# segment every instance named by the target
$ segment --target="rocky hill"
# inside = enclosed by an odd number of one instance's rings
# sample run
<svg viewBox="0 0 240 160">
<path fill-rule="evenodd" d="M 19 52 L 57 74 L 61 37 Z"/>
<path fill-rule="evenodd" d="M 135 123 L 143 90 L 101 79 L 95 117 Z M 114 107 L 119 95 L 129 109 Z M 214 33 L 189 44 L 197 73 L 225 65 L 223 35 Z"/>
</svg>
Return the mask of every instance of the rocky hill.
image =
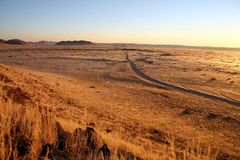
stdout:
<svg viewBox="0 0 240 160">
<path fill-rule="evenodd" d="M 22 40 L 18 39 L 10 39 L 12 40 L 9 40 L 5 43 L 9 44 L 20 45 L 22 45 L 27 43 Z"/>
<path fill-rule="evenodd" d="M 6 40 L 2 39 L 0 39 L 0 43 L 6 43 Z"/>
<path fill-rule="evenodd" d="M 27 43 L 22 40 L 18 39 L 11 39 L 6 41 L 4 40 L 0 40 L 1 43 L 11 44 L 16 45 L 22 45 Z"/>
<path fill-rule="evenodd" d="M 61 41 L 55 44 L 58 45 L 86 45 L 95 44 L 93 42 L 82 40 L 78 40 L 80 41 Z"/>
</svg>

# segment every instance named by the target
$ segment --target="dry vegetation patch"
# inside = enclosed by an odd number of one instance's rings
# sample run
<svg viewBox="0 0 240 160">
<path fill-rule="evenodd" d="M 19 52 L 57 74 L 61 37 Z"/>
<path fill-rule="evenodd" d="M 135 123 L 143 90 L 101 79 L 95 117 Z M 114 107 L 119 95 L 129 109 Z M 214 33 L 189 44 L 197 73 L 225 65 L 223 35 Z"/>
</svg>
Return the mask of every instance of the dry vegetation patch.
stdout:
<svg viewBox="0 0 240 160">
<path fill-rule="evenodd" d="M 44 158 L 53 159 L 90 159 L 95 158 L 104 159 L 145 159 L 149 160 L 156 159 L 176 160 L 225 159 L 238 159 L 239 129 L 239 120 L 238 109 L 226 104 L 183 93 L 161 86 L 157 87 L 139 79 L 132 73 L 124 58 L 123 51 L 117 51 L 106 48 L 98 50 L 94 44 L 90 48 L 71 46 L 19 46 L 13 45 L 9 48 L 0 48 L 0 61 L 5 64 L 12 65 L 16 69 L 0 66 L 1 96 L 1 122 L 1 147 L 6 148 L 1 150 L 6 159 L 14 157 L 17 159 L 33 157 L 32 159 Z M 231 85 L 225 86 L 233 91 L 237 90 L 239 80 L 236 74 L 220 78 L 221 73 L 215 74 L 207 70 L 214 70 L 214 66 L 208 67 L 205 63 L 204 56 L 192 50 L 164 49 L 149 52 L 144 50 L 133 49 L 129 54 L 130 58 L 139 65 L 144 65 L 141 69 L 148 75 L 157 79 L 179 84 L 185 86 L 187 81 L 189 85 L 205 89 L 207 85 L 211 90 L 211 85 L 219 87 L 223 79 L 228 79 L 228 83 L 235 81 Z M 194 80 L 191 75 L 198 76 Z M 25 55 L 29 55 L 28 59 Z M 221 69 L 218 71 L 226 71 Z"/>
<path fill-rule="evenodd" d="M 0 104 L 0 152 L 1 159 L 102 159 L 106 160 L 115 159 L 140 160 L 143 158 L 136 156 L 125 147 L 109 148 L 105 141 L 103 139 L 93 128 L 87 127 L 85 129 L 77 128 L 72 133 L 64 130 L 59 122 L 56 121 L 56 117 L 48 108 L 44 108 L 35 104 L 28 103 L 24 104 L 18 101 L 12 101 L 13 97 L 19 95 L 15 95 L 4 98 L 1 93 Z M 207 147 L 203 147 L 200 143 L 194 144 L 196 142 L 183 144 L 183 142 L 162 131 L 154 129 L 148 131 L 150 139 L 166 145 L 162 157 L 164 159 L 173 159 L 171 160 L 180 159 L 184 160 L 191 159 L 215 159 L 217 152 L 213 152 Z M 147 159 L 152 159 L 150 154 Z M 114 142 L 110 140 L 109 142 Z"/>
</svg>

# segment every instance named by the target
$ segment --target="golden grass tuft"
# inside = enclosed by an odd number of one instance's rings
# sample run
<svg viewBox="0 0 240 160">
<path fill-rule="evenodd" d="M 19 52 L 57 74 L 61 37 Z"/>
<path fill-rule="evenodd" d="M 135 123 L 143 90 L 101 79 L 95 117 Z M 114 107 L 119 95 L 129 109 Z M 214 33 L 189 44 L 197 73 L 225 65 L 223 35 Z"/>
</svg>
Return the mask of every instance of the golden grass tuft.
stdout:
<svg viewBox="0 0 240 160">
<path fill-rule="evenodd" d="M 56 125 L 55 117 L 46 109 L 41 109 L 36 105 L 30 105 L 26 106 L 15 104 L 10 100 L 4 100 L 1 96 L 0 101 L 0 157 L 5 160 L 12 159 L 17 159 L 21 158 L 22 159 L 27 158 L 34 159 L 38 159 L 41 148 L 44 144 L 54 144 L 56 140 L 57 132 L 56 134 L 55 123 Z M 22 153 L 18 153 L 19 149 L 23 152 L 27 152 L 27 155 L 22 156 L 21 157 Z"/>
</svg>

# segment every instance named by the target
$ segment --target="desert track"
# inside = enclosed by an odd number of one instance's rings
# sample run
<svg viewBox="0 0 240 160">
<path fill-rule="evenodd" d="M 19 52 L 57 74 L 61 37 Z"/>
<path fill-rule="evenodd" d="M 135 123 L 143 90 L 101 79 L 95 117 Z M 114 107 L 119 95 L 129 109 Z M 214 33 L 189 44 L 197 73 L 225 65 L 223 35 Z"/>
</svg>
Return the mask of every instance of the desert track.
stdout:
<svg viewBox="0 0 240 160">
<path fill-rule="evenodd" d="M 186 88 L 179 86 L 178 86 L 161 81 L 154 79 L 145 74 L 140 70 L 139 70 L 134 62 L 129 59 L 128 52 L 125 52 L 125 57 L 126 59 L 129 63 L 131 67 L 131 68 L 137 75 L 141 80 L 147 81 L 147 82 L 155 85 L 158 86 L 160 85 L 168 87 L 184 92 L 192 94 L 206 98 L 213 100 L 215 100 L 223 102 L 236 106 L 240 106 L 240 101 L 235 100 L 231 99 L 229 99 L 217 96 L 211 94 L 205 93 L 195 90 Z"/>
</svg>

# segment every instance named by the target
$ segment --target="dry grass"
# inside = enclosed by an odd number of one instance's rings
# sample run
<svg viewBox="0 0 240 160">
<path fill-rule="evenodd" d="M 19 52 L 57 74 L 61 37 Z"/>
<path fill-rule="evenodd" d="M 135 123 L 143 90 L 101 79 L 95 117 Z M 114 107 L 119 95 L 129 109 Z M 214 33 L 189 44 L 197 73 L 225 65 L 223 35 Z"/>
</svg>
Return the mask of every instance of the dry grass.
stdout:
<svg viewBox="0 0 240 160">
<path fill-rule="evenodd" d="M 15 104 L 9 99 L 6 103 L 1 96 L 0 101 L 0 157 L 5 160 L 12 159 L 19 159 L 19 158 L 23 159 L 27 158 L 34 159 L 38 159 L 40 151 L 42 146 L 46 144 L 54 144 L 56 141 L 56 133 L 55 126 L 56 122 L 55 122 L 54 117 L 50 112 L 46 110 L 40 109 L 36 106 L 32 105 L 24 106 Z M 26 156 L 20 156 L 27 152 Z M 21 153 L 18 152 L 21 151 Z"/>
<path fill-rule="evenodd" d="M 155 159 L 170 160 L 213 160 L 217 159 L 218 153 L 217 149 L 212 149 L 210 145 L 205 145 L 199 140 L 194 139 L 190 140 L 191 139 L 185 141 L 184 146 L 180 147 L 177 143 L 177 141 L 175 137 L 169 134 L 167 137 L 167 144 L 159 146 L 159 150 L 160 154 L 155 152 L 152 152 L 151 147 L 152 144 L 145 144 L 150 147 L 147 151 L 146 148 L 132 144 L 123 140 L 119 137 L 117 135 L 113 136 L 109 135 L 110 134 L 101 133 L 101 135 L 106 142 L 113 148 L 113 159 L 119 160 L 120 159 L 124 160 L 129 158 L 130 154 L 133 153 L 144 159 L 149 160 Z M 119 151 L 121 151 L 122 149 L 125 153 L 119 159 Z"/>
<path fill-rule="evenodd" d="M 64 79 L 55 81 L 55 77 L 46 76 L 42 81 L 36 76 L 28 75 L 24 72 L 14 72 L 8 68 L 1 71 L 0 79 L 5 82 L 2 86 L 10 86 L 14 88 L 19 88 L 33 100 L 37 99 L 41 107 L 44 104 L 51 108 L 39 109 L 38 104 L 29 104 L 21 105 L 13 103 L 11 100 L 5 101 L 6 93 L 0 101 L 0 143 L 1 159 L 22 159 L 27 158 L 34 159 L 38 159 L 42 148 L 45 144 L 51 144 L 56 145 L 57 138 L 55 121 L 57 120 L 63 127 L 65 131 L 72 133 L 76 128 L 85 128 L 93 121 L 95 129 L 107 144 L 111 151 L 111 159 L 119 159 L 119 149 L 125 152 L 120 159 L 128 159 L 132 154 L 148 160 L 153 159 L 159 159 L 174 160 L 178 159 L 185 160 L 198 160 L 203 159 L 207 160 L 220 158 L 215 148 L 219 148 L 220 152 L 228 156 L 219 146 L 212 145 L 208 137 L 201 136 L 199 140 L 193 139 L 203 132 L 193 133 L 197 136 L 182 136 L 182 132 L 173 132 L 170 128 L 175 127 L 182 122 L 182 121 L 174 115 L 174 123 L 168 123 L 167 118 L 160 116 L 162 114 L 153 114 L 147 110 L 140 110 L 145 108 L 149 109 L 153 105 L 149 105 L 150 101 L 145 102 L 147 93 L 139 89 L 133 93 L 134 86 L 127 88 L 121 88 L 127 96 L 133 99 L 126 98 L 120 95 L 117 91 L 121 91 L 116 84 L 116 91 L 102 90 L 100 83 L 95 83 L 82 80 L 84 87 L 73 84 L 73 80 Z M 15 138 L 18 133 L 27 139 L 24 143 L 27 147 L 27 156 L 23 157 L 19 155 L 18 148 L 18 144 Z M 164 142 L 158 142 L 162 140 L 159 134 L 153 134 L 148 130 L 153 129 L 166 135 Z M 184 122 L 178 127 L 191 132 Z M 117 96 L 120 103 L 116 105 L 114 101 Z M 179 147 L 179 138 L 185 141 Z M 53 111 L 57 115 L 56 119 L 49 110 Z M 148 97 L 154 100 L 159 100 L 159 97 Z M 69 99 L 77 100 L 72 103 L 68 104 Z M 140 105 L 133 103 L 135 97 Z M 93 85 L 98 87 L 94 89 L 87 87 Z M 105 133 L 108 128 L 112 129 L 109 133 Z M 59 101 L 52 103 L 57 97 Z M 162 103 L 159 102 L 158 111 Z M 14 93 L 11 97 L 14 101 Z M 78 97 L 81 103 L 78 105 Z M 174 102 L 174 98 L 168 101 Z M 186 117 L 191 115 L 189 111 Z M 103 96 L 96 94 L 100 92 Z M 160 127 L 164 125 L 171 127 Z M 160 95 L 165 94 L 164 90 Z M 103 119 L 105 123 L 100 123 Z M 115 125 L 111 125 L 112 120 Z M 180 97 L 181 101 L 185 99 Z M 121 104 L 120 109 L 117 107 Z M 31 141 L 30 145 L 26 144 Z M 136 110 L 133 106 L 137 106 Z M 154 122 L 156 120 L 161 123 Z M 182 112 L 182 109 L 177 112 Z M 90 99 L 92 103 L 87 100 Z M 55 91 L 61 92 L 61 94 Z"/>
<path fill-rule="evenodd" d="M 41 109 L 36 105 L 32 105 L 24 106 L 17 104 L 15 104 L 10 100 L 5 101 L 1 96 L 0 101 L 0 153 L 1 159 L 23 159 L 27 158 L 34 159 L 38 159 L 41 151 L 42 146 L 48 144 L 55 144 L 57 140 L 56 125 L 55 117 L 50 113 L 48 109 Z M 168 140 L 169 144 L 162 148 L 163 152 L 161 156 L 156 154 L 151 153 L 143 153 L 144 149 L 125 142 L 120 141 L 119 138 L 110 136 L 105 134 L 101 134 L 104 140 L 105 138 L 108 144 L 110 142 L 115 149 L 112 149 L 112 159 L 127 159 L 132 156 L 132 152 L 137 153 L 145 159 L 158 159 L 175 160 L 179 159 L 184 160 L 199 160 L 206 159 L 204 160 L 216 159 L 216 154 L 212 154 L 210 147 L 203 148 L 198 141 L 194 141 L 190 142 L 182 149 L 177 149 L 174 137 L 169 135 Z M 123 155 L 119 156 L 120 148 L 124 148 L 124 152 Z M 27 152 L 27 156 L 20 156 L 24 153 L 19 153 L 19 149 L 22 152 Z"/>
</svg>

